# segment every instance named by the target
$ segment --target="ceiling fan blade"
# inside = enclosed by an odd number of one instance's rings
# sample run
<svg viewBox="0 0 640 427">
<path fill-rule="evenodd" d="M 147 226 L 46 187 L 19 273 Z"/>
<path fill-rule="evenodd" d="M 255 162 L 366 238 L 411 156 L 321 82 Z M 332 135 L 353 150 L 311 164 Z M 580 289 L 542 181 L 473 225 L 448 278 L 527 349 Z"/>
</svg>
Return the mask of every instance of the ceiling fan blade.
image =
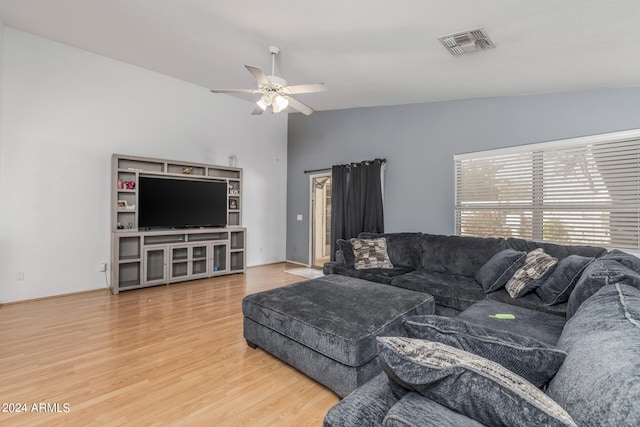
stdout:
<svg viewBox="0 0 640 427">
<path fill-rule="evenodd" d="M 267 77 L 261 69 L 257 67 L 248 65 L 244 65 L 250 73 L 254 76 L 259 85 L 268 85 L 271 83 L 270 82 Z"/>
<path fill-rule="evenodd" d="M 300 94 L 307 93 L 322 92 L 327 91 L 327 87 L 322 83 L 315 83 L 311 84 L 303 84 L 299 85 L 287 86 L 285 90 L 290 94 Z"/>
<path fill-rule="evenodd" d="M 255 89 L 212 89 L 211 92 L 216 93 L 248 93 L 255 94 L 260 92 Z"/>
<path fill-rule="evenodd" d="M 253 89 L 222 89 L 218 90 L 213 88 L 211 91 L 213 93 L 222 93 L 230 95 L 246 100 L 250 101 L 255 102 L 260 98 L 260 94 L 257 90 Z"/>
<path fill-rule="evenodd" d="M 289 107 L 306 115 L 307 116 L 311 115 L 314 111 L 312 108 L 295 99 L 292 97 L 287 97 L 287 98 L 289 102 L 288 107 Z"/>
<path fill-rule="evenodd" d="M 252 112 L 251 114 L 254 115 L 259 115 L 263 114 L 264 110 L 259 106 L 256 106 L 256 107 Z"/>
</svg>

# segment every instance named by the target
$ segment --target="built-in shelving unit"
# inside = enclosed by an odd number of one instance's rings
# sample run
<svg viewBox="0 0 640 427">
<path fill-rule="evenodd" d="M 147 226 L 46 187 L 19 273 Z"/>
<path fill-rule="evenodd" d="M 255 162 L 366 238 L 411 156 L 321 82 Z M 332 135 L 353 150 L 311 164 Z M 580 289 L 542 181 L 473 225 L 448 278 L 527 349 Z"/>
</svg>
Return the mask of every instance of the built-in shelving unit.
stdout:
<svg viewBox="0 0 640 427">
<path fill-rule="evenodd" d="M 112 160 L 111 222 L 112 233 L 111 289 L 114 294 L 124 291 L 162 284 L 166 284 L 227 274 L 245 272 L 246 248 L 246 229 L 242 227 L 242 168 L 231 167 L 156 159 L 114 154 Z M 227 185 L 227 228 L 174 229 L 143 231 L 138 229 L 138 186 L 140 176 L 178 176 L 184 179 L 225 181 Z"/>
</svg>

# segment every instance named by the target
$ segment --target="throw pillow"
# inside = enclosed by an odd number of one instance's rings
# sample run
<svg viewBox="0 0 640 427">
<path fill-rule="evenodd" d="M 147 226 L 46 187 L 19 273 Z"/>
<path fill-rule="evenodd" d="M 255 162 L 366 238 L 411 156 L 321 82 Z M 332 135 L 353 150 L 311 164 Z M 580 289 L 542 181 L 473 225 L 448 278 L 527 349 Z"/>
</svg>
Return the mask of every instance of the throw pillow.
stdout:
<svg viewBox="0 0 640 427">
<path fill-rule="evenodd" d="M 552 257 L 544 252 L 543 248 L 539 248 L 528 253 L 523 264 L 514 274 L 504 287 L 512 298 L 518 298 L 532 291 L 539 286 L 557 263 L 557 258 Z"/>
<path fill-rule="evenodd" d="M 392 269 L 394 267 L 389 258 L 387 251 L 386 238 L 366 239 L 351 238 L 351 242 L 355 258 L 354 266 L 357 270 L 377 268 L 388 269 Z"/>
<path fill-rule="evenodd" d="M 614 260 L 637 273 L 640 273 L 640 258 L 637 257 L 629 253 L 615 249 L 602 256 L 602 259 Z"/>
<path fill-rule="evenodd" d="M 542 387 L 551 380 L 558 370 L 566 357 L 568 353 L 534 339 L 506 331 L 493 329 L 471 323 L 460 319 L 426 315 L 409 317 L 404 322 L 404 326 L 410 338 L 418 338 L 442 343 L 481 356 L 498 363 L 529 381 L 538 387 Z"/>
<path fill-rule="evenodd" d="M 588 299 L 603 287 L 610 284 L 621 283 L 640 289 L 640 274 L 616 261 L 612 259 L 606 259 L 603 257 L 590 264 L 585 270 L 577 282 L 569 297 L 566 316 L 568 320 L 574 315 L 582 303 Z"/>
<path fill-rule="evenodd" d="M 350 240 L 338 239 L 336 243 L 336 261 L 339 261 L 337 255 L 338 252 L 342 253 L 342 261 L 347 267 L 354 268 L 355 258 L 352 244 L 351 244 Z"/>
<path fill-rule="evenodd" d="M 401 337 L 378 337 L 379 359 L 384 370 L 391 380 L 410 390 L 477 421 L 490 426 L 539 425 L 552 426 L 577 426 L 570 415 L 553 400 L 532 384 L 495 362 L 453 347 L 440 343 Z"/>
<path fill-rule="evenodd" d="M 488 293 L 501 289 L 513 275 L 524 263 L 527 253 L 510 249 L 506 249 L 497 253 L 484 264 L 479 270 L 476 276 L 476 280 L 481 284 L 485 292 Z"/>
<path fill-rule="evenodd" d="M 559 262 L 550 276 L 535 291 L 545 305 L 554 305 L 566 302 L 585 268 L 595 260 L 595 258 L 579 256 L 580 255 L 570 255 Z"/>
</svg>

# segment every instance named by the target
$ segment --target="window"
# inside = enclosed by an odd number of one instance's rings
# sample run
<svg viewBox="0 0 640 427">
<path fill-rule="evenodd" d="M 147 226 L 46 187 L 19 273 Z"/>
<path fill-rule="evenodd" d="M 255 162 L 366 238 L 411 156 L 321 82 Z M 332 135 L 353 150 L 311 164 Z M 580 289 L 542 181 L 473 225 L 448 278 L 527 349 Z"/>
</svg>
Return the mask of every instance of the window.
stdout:
<svg viewBox="0 0 640 427">
<path fill-rule="evenodd" d="M 461 235 L 512 237 L 572 244 L 581 244 L 640 250 L 640 130 L 636 130 L 480 152 L 454 156 L 456 171 L 456 232 Z"/>
</svg>

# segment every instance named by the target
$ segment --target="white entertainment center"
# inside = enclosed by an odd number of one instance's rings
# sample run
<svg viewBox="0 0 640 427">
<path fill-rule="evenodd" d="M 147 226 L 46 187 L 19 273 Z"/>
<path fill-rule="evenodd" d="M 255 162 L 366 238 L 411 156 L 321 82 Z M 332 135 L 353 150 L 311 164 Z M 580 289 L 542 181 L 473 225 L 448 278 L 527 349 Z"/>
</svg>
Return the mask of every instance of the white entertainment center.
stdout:
<svg viewBox="0 0 640 427">
<path fill-rule="evenodd" d="M 241 168 L 113 154 L 112 159 L 111 225 L 111 289 L 114 295 L 122 291 L 228 274 L 245 272 L 246 229 L 241 225 L 242 213 L 242 170 Z M 140 215 L 139 204 L 140 198 L 139 185 L 141 177 L 157 177 L 178 180 L 212 182 L 225 182 L 227 190 L 225 201 L 226 227 L 170 228 L 156 228 L 144 229 L 139 226 Z"/>
</svg>

